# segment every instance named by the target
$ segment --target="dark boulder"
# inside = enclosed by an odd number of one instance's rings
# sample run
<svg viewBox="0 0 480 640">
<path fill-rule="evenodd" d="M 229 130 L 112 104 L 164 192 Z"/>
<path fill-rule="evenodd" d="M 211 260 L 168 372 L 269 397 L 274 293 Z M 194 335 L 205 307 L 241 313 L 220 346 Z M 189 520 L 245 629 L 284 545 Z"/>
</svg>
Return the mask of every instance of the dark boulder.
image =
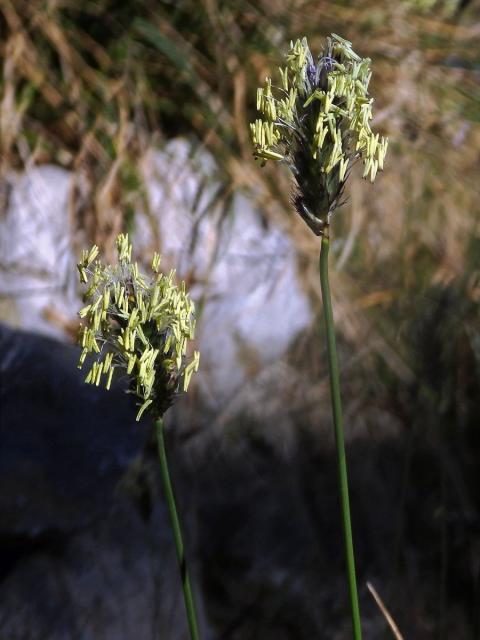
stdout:
<svg viewBox="0 0 480 640">
<path fill-rule="evenodd" d="M 53 536 L 85 526 L 107 510 L 117 483 L 129 464 L 142 448 L 148 429 L 136 423 L 134 401 L 119 384 L 109 392 L 83 383 L 86 372 L 77 369 L 79 349 L 41 336 L 12 329 L 0 324 L 0 536 L 5 539 L 11 536 L 34 538 L 40 536 Z"/>
</svg>

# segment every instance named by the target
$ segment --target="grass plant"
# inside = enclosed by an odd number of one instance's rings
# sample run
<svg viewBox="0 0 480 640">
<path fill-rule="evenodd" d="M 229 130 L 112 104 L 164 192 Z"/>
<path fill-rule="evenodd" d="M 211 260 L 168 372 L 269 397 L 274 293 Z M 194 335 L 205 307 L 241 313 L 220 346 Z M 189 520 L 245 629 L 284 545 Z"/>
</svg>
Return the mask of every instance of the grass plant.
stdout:
<svg viewBox="0 0 480 640">
<path fill-rule="evenodd" d="M 155 253 L 152 262 L 153 278 L 139 272 L 137 263 L 132 262 L 132 248 L 127 235 L 120 234 L 117 239 L 118 263 L 103 265 L 97 258 L 99 251 L 96 245 L 84 252 L 78 267 L 81 282 L 87 285 L 85 296 L 87 304 L 79 313 L 84 322 L 80 338 L 82 349 L 78 368 L 83 367 L 88 354 L 93 354 L 93 360 L 85 382 L 98 386 L 103 381 L 108 391 L 114 377 L 125 371 L 129 381 L 129 391 L 139 400 L 138 421 L 146 411 L 154 419 L 162 480 L 169 513 L 180 572 L 184 600 L 191 640 L 199 640 L 199 633 L 190 578 L 165 445 L 163 416 L 180 390 L 187 391 L 192 374 L 199 369 L 199 353 L 195 351 L 192 360 L 186 362 L 187 344 L 194 336 L 195 325 L 194 306 L 185 289 L 184 282 L 179 289 L 173 282 L 174 270 L 166 276 L 160 272 L 161 257 Z"/>
<path fill-rule="evenodd" d="M 355 640 L 360 640 L 362 636 L 356 579 L 340 387 L 328 267 L 331 216 L 340 204 L 345 185 L 352 166 L 360 160 L 364 164 L 363 178 L 368 176 L 373 183 L 378 170 L 383 170 L 388 140 L 373 133 L 370 127 L 373 100 L 368 91 L 371 75 L 369 58 L 363 59 L 350 48 L 352 43 L 333 33 L 327 40 L 317 59 L 312 56 L 306 38 L 292 42 L 286 57 L 287 65 L 280 69 L 281 87 L 274 87 L 270 78 L 266 79 L 265 87 L 257 90 L 257 108 L 262 115 L 250 126 L 256 157 L 264 162 L 268 160 L 285 162 L 294 177 L 293 202 L 297 211 L 314 233 L 322 238 L 319 267 L 326 333 L 332 408 L 337 456 L 337 469 L 353 634 Z"/>
<path fill-rule="evenodd" d="M 459 544 L 465 555 L 476 553 L 471 514 L 478 513 L 478 452 L 477 441 L 479 348 L 478 313 L 479 290 L 480 202 L 478 195 L 478 149 L 480 145 L 478 2 L 406 0 L 380 4 L 371 0 L 349 3 L 342 0 L 278 2 L 241 0 L 203 3 L 191 0 L 173 3 L 166 0 L 112 0 L 45 2 L 41 0 L 4 0 L 0 4 L 0 145 L 0 202 L 3 214 L 8 210 L 12 176 L 39 164 L 52 163 L 71 171 L 72 247 L 94 242 L 111 257 L 119 231 L 135 226 L 135 209 L 149 205 L 139 166 L 146 149 L 178 135 L 191 137 L 208 147 L 221 167 L 225 203 L 234 190 L 246 190 L 262 212 L 266 224 L 280 225 L 291 237 L 297 252 L 299 277 L 312 302 L 319 309 L 317 237 L 305 233 L 301 218 L 291 215 L 290 180 L 281 166 L 270 162 L 261 172 L 253 164 L 247 123 L 255 118 L 255 89 L 278 58 L 278 45 L 304 32 L 313 50 L 320 50 L 324 33 L 341 32 L 376 63 L 371 85 L 380 105 L 374 117 L 375 129 L 391 137 L 389 169 L 375 187 L 375 198 L 356 171 L 349 178 L 349 197 L 335 223 L 336 268 L 330 273 L 338 346 L 341 356 L 344 411 L 354 437 L 413 439 L 409 450 L 432 446 L 447 473 L 448 558 L 450 568 L 459 566 Z M 311 424 L 325 423 L 329 389 L 317 381 L 324 374 L 306 335 L 292 352 L 290 410 Z M 399 505 L 398 562 L 393 563 L 388 587 L 398 609 L 408 609 L 409 595 L 402 579 L 418 570 L 409 564 L 408 509 L 419 488 L 412 485 L 414 474 L 406 474 Z M 473 591 L 460 608 L 463 621 L 478 619 L 479 575 L 459 570 L 449 574 L 445 607 L 451 608 L 458 583 Z M 417 613 L 405 624 L 439 627 L 426 585 L 417 591 Z M 425 574 L 435 581 L 439 543 L 434 534 L 424 548 Z M 0 259 L 0 273 L 18 269 Z M 0 304 L 11 307 L 11 297 L 0 294 Z M 447 618 L 445 624 L 452 636 L 459 632 Z"/>
</svg>

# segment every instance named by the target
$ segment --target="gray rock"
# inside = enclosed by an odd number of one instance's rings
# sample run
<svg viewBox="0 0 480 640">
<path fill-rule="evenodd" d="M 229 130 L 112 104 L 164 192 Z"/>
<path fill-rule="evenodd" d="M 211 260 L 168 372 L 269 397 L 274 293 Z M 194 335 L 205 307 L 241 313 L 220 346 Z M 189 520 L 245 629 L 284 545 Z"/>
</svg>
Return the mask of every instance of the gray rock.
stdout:
<svg viewBox="0 0 480 640">
<path fill-rule="evenodd" d="M 109 392 L 83 383 L 84 374 L 76 366 L 80 350 L 40 336 L 10 329 L 0 324 L 0 536 L 20 534 L 35 537 L 49 531 L 67 532 L 84 526 L 103 513 L 110 503 L 115 487 L 125 470 L 141 449 L 146 437 L 147 427 L 135 422 L 135 406 L 132 398 L 125 393 L 122 385 L 118 385 Z"/>
</svg>

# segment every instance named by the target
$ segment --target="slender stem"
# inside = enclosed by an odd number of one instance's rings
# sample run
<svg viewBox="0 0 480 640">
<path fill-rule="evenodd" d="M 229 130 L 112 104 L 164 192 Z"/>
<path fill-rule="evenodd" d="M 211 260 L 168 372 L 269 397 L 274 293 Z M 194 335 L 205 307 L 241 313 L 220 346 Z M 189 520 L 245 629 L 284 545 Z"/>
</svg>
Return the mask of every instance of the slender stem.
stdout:
<svg viewBox="0 0 480 640">
<path fill-rule="evenodd" d="M 199 640 L 198 626 L 189 574 L 187 567 L 179 517 L 178 517 L 172 484 L 168 467 L 164 435 L 164 426 L 162 418 L 158 418 L 155 423 L 156 429 L 158 449 L 163 484 L 170 516 L 179 567 L 181 575 L 183 594 L 191 640 Z"/>
<path fill-rule="evenodd" d="M 328 273 L 328 257 L 329 247 L 328 226 L 322 238 L 320 257 L 320 276 L 326 332 L 332 407 L 337 455 L 338 478 L 340 497 L 346 561 L 354 640 L 361 640 L 361 627 L 356 578 L 349 500 L 347 468 L 344 439 L 342 412 L 339 380 L 339 376 L 333 318 Z"/>
</svg>

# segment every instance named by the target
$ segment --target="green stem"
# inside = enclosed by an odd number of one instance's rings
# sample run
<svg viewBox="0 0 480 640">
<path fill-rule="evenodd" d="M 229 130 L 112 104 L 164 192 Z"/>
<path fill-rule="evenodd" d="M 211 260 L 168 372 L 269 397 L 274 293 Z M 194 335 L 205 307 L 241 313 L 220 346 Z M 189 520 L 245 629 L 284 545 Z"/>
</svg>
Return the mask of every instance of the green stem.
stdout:
<svg viewBox="0 0 480 640">
<path fill-rule="evenodd" d="M 198 626 L 195 609 L 190 579 L 186 561 L 180 523 L 177 512 L 174 494 L 168 466 L 164 435 L 164 426 L 162 418 L 158 418 L 155 423 L 156 429 L 158 449 L 163 485 L 169 511 L 179 567 L 181 575 L 183 593 L 190 635 L 192 640 L 199 640 Z"/>
<path fill-rule="evenodd" d="M 333 317 L 328 274 L 328 259 L 329 247 L 328 226 L 322 237 L 320 257 L 320 276 L 326 332 L 332 407 L 337 455 L 338 479 L 340 494 L 341 508 L 346 560 L 354 640 L 361 640 L 361 627 L 356 578 L 349 500 L 348 484 L 342 413 L 338 367 Z"/>
</svg>

